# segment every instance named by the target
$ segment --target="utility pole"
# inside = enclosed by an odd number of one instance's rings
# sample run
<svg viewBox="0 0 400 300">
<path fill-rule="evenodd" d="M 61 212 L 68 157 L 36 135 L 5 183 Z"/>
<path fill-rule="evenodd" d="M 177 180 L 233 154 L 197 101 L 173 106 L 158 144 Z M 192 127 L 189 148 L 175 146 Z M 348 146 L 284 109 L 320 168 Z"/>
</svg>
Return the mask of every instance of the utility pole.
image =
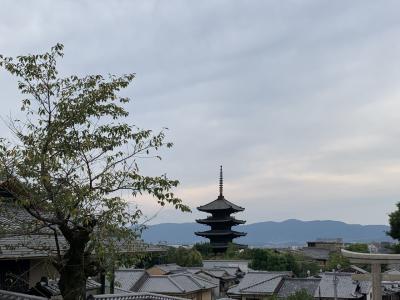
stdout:
<svg viewBox="0 0 400 300">
<path fill-rule="evenodd" d="M 334 269 L 333 283 L 334 287 L 334 300 L 338 300 L 337 289 L 338 284 L 339 280 L 338 276 L 337 275 L 337 271 L 340 270 L 341 265 L 337 265 L 337 269 Z"/>
</svg>

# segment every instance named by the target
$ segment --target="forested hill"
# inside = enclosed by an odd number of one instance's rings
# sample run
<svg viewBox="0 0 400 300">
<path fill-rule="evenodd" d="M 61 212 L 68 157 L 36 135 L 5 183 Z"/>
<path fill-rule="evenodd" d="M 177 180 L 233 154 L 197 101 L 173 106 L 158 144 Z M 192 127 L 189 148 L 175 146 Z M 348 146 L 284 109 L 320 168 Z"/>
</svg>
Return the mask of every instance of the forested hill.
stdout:
<svg viewBox="0 0 400 300">
<path fill-rule="evenodd" d="M 296 245 L 303 244 L 307 241 L 319 238 L 342 238 L 346 242 L 361 242 L 384 241 L 392 241 L 385 233 L 390 227 L 383 225 L 369 225 L 347 224 L 343 222 L 335 221 L 303 221 L 291 219 L 281 222 L 262 222 L 239 226 L 235 227 L 235 230 L 247 232 L 247 236 L 236 240 L 236 242 L 257 246 L 275 246 Z M 207 230 L 207 226 L 202 225 L 195 223 L 164 223 L 151 226 L 143 232 L 143 239 L 147 242 L 153 243 L 164 242 L 171 244 L 191 244 L 207 240 L 194 235 L 195 231 Z"/>
</svg>

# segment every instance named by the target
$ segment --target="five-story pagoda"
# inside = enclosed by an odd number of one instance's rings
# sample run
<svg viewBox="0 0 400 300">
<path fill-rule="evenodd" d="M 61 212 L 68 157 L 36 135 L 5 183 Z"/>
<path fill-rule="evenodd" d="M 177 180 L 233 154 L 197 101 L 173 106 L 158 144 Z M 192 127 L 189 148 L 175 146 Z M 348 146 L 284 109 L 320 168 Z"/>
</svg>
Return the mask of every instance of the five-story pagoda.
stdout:
<svg viewBox="0 0 400 300">
<path fill-rule="evenodd" d="M 209 239 L 214 252 L 224 252 L 233 239 L 241 236 L 245 236 L 247 233 L 231 230 L 232 226 L 245 223 L 245 221 L 234 218 L 231 214 L 243 211 L 243 208 L 232 203 L 225 199 L 223 195 L 223 180 L 222 165 L 220 168 L 220 174 L 219 195 L 217 199 L 207 204 L 196 208 L 200 211 L 210 213 L 212 215 L 204 219 L 195 220 L 197 223 L 209 225 L 211 229 L 207 231 L 195 232 L 195 234 Z M 236 245 L 240 247 L 244 245 Z"/>
</svg>

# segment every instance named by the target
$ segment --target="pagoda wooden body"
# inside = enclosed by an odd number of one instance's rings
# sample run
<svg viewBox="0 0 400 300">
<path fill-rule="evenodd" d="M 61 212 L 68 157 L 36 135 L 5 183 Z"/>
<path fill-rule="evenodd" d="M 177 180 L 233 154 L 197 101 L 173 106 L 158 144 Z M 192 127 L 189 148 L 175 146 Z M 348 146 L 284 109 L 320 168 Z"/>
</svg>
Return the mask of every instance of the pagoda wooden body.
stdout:
<svg viewBox="0 0 400 300">
<path fill-rule="evenodd" d="M 245 221 L 234 218 L 231 214 L 243 211 L 243 208 L 232 203 L 225 199 L 223 195 L 223 187 L 222 168 L 221 166 L 220 185 L 220 194 L 217 199 L 203 206 L 198 207 L 198 210 L 204 212 L 209 213 L 212 215 L 204 219 L 195 220 L 197 223 L 204 224 L 211 227 L 209 231 L 195 232 L 195 234 L 209 239 L 214 252 L 225 252 L 229 244 L 232 243 L 233 239 L 238 237 L 245 236 L 247 233 L 232 230 L 233 226 L 246 223 Z M 237 245 L 243 247 L 243 245 Z"/>
</svg>

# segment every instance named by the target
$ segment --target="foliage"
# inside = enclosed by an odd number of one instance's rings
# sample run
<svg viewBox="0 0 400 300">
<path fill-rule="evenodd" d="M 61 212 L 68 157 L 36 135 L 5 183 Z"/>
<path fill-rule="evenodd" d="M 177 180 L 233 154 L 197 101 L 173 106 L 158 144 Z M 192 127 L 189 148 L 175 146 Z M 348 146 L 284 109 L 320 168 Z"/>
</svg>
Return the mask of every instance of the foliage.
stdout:
<svg viewBox="0 0 400 300">
<path fill-rule="evenodd" d="M 315 299 L 304 289 L 301 289 L 303 290 L 298 291 L 295 293 L 291 295 L 286 298 L 288 300 L 311 300 Z"/>
<path fill-rule="evenodd" d="M 346 268 L 350 266 L 350 263 L 348 259 L 339 253 L 333 252 L 329 255 L 329 258 L 327 262 L 326 269 L 329 270 L 338 269 L 338 266 L 340 266 L 340 268 Z"/>
<path fill-rule="evenodd" d="M 396 243 L 386 247 L 388 249 L 394 253 L 399 254 L 400 254 L 400 243 Z"/>
<path fill-rule="evenodd" d="M 297 266 L 297 267 L 294 271 L 295 275 L 299 277 L 306 277 L 316 275 L 320 272 L 320 267 L 316 262 L 309 259 L 300 254 L 292 254 L 294 255 Z"/>
<path fill-rule="evenodd" d="M 135 265 L 136 268 L 143 269 L 147 269 L 153 267 L 154 265 L 161 264 L 165 264 L 166 262 L 166 254 L 162 253 L 149 253 L 141 258 Z"/>
<path fill-rule="evenodd" d="M 197 243 L 192 247 L 195 249 L 200 253 L 204 260 L 205 259 L 209 259 L 213 257 L 215 255 L 210 244 L 211 243 Z"/>
<path fill-rule="evenodd" d="M 282 271 L 289 270 L 295 272 L 297 271 L 297 265 L 294 256 L 288 253 L 280 253 L 273 250 L 267 249 L 248 249 L 244 255 L 246 257 L 248 257 L 252 259 L 250 266 L 252 269 L 259 270 L 278 271 Z"/>
<path fill-rule="evenodd" d="M 353 243 L 355 244 L 348 245 L 346 248 L 347 250 L 355 252 L 364 253 L 369 253 L 369 249 L 367 244 L 361 243 Z"/>
<path fill-rule="evenodd" d="M 175 263 L 181 266 L 188 267 L 195 267 L 202 266 L 202 261 L 203 259 L 201 253 L 194 248 L 189 249 L 182 247 L 177 248 L 173 247 L 169 247 L 166 253 L 160 253 L 148 255 L 143 258 L 136 266 L 136 267 L 148 269 L 158 264 L 166 264 Z"/>
<path fill-rule="evenodd" d="M 229 243 L 227 250 L 223 253 L 222 258 L 225 259 L 234 259 L 240 257 L 241 254 L 243 250 L 239 247 L 233 243 Z"/>
<path fill-rule="evenodd" d="M 57 44 L 46 54 L 19 56 L 15 58 L 0 56 L 0 67 L 19 78 L 18 87 L 24 97 L 21 108 L 26 116 L 24 120 L 11 120 L 9 125 L 16 139 L 10 141 L 0 140 L 0 173 L 7 189 L 17 198 L 17 204 L 28 212 L 41 226 L 53 230 L 56 246 L 65 238 L 67 245 L 66 253 L 59 249 L 52 262 L 60 273 L 60 289 L 65 300 L 84 298 L 85 282 L 88 276 L 93 276 L 105 269 L 111 269 L 124 262 L 120 249 L 134 251 L 139 232 L 131 229 L 137 222 L 141 214 L 140 209 L 129 207 L 126 197 L 133 197 L 146 193 L 154 197 L 160 205 L 170 204 L 183 211 L 189 210 L 171 190 L 178 185 L 178 180 L 170 180 L 165 174 L 160 176 L 144 176 L 139 169 L 139 158 L 158 158 L 156 151 L 165 147 L 170 148 L 172 144 L 164 141 L 165 132 L 155 133 L 126 123 L 125 119 L 129 114 L 125 107 L 130 99 L 119 95 L 120 91 L 128 86 L 134 78 L 134 74 L 101 76 L 97 75 L 60 77 L 57 68 L 57 60 L 63 56 L 63 45 Z"/>
<path fill-rule="evenodd" d="M 397 209 L 393 212 L 389 214 L 389 221 L 390 229 L 387 233 L 389 236 L 396 240 L 400 241 L 400 202 L 396 203 Z"/>
<path fill-rule="evenodd" d="M 229 243 L 228 247 L 226 251 L 222 253 L 215 253 L 212 248 L 210 244 L 211 243 L 198 243 L 193 246 L 193 248 L 200 252 L 201 256 L 202 255 L 203 259 L 240 259 L 240 256 L 243 250 L 239 247 L 233 243 Z"/>
<path fill-rule="evenodd" d="M 250 267 L 255 270 L 278 271 L 292 271 L 297 277 L 307 277 L 309 271 L 310 275 L 315 275 L 319 272 L 320 268 L 317 263 L 306 258 L 303 255 L 295 254 L 288 252 L 279 252 L 274 250 L 258 248 L 241 250 L 233 244 L 230 244 L 225 254 L 219 255 L 215 255 L 212 251 L 212 249 L 209 243 L 203 243 L 199 244 L 195 244 L 194 248 L 200 252 L 204 259 L 242 259 L 250 261 Z"/>
<path fill-rule="evenodd" d="M 194 248 L 188 249 L 181 247 L 177 248 L 171 247 L 168 251 L 166 256 L 166 260 L 165 263 L 175 263 L 183 267 L 198 267 L 202 266 L 202 257 L 200 253 Z"/>
<path fill-rule="evenodd" d="M 256 270 L 277 271 L 291 271 L 297 276 L 302 277 L 306 277 L 309 270 L 311 275 L 318 274 L 319 268 L 317 264 L 313 262 L 308 260 L 304 257 L 300 255 L 295 255 L 289 252 L 281 252 L 270 249 L 266 249 L 256 248 L 254 249 L 246 249 L 240 254 L 238 258 L 243 259 L 247 259 L 251 261 L 250 266 L 251 268 Z"/>
</svg>

